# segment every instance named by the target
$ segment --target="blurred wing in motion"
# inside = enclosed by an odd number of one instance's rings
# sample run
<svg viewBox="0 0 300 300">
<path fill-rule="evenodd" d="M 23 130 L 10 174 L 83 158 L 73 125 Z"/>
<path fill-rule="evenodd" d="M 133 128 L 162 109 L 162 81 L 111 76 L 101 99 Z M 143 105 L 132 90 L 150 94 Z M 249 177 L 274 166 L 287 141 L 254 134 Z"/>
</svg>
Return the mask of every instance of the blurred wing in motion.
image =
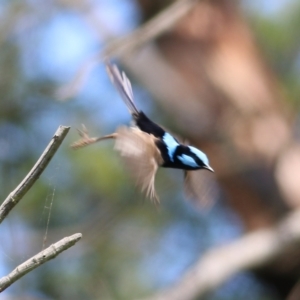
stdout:
<svg viewBox="0 0 300 300">
<path fill-rule="evenodd" d="M 159 199 L 156 193 L 154 184 L 155 182 L 155 177 L 158 167 L 162 163 L 160 154 L 155 144 L 155 137 L 144 132 L 143 132 L 137 128 L 120 127 L 116 133 L 116 137 L 115 150 L 118 150 L 132 176 L 135 180 L 137 185 L 141 187 L 141 190 L 146 192 L 146 196 L 156 203 L 159 203 Z"/>
<path fill-rule="evenodd" d="M 215 201 L 218 195 L 218 189 L 215 182 L 213 173 L 208 172 L 204 170 L 199 170 L 195 171 L 184 171 L 184 187 L 185 193 L 187 198 L 193 202 L 196 206 L 200 206 L 201 208 L 206 207 L 211 207 Z"/>
<path fill-rule="evenodd" d="M 77 141 L 71 144 L 71 148 L 76 149 L 78 149 L 95 143 L 106 139 L 114 139 L 116 138 L 116 134 L 115 133 L 107 135 L 100 137 L 90 137 L 88 133 L 88 131 L 84 124 L 82 124 L 82 128 L 81 130 L 77 129 L 78 133 L 79 134 L 81 138 Z"/>
</svg>

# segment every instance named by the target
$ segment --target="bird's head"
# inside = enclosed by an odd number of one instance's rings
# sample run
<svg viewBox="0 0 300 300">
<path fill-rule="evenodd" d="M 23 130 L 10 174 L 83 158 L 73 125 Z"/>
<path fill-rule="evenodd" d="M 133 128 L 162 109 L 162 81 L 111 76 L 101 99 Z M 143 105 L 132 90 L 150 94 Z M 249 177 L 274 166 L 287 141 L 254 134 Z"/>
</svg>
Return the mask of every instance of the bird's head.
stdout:
<svg viewBox="0 0 300 300">
<path fill-rule="evenodd" d="M 210 167 L 208 158 L 207 157 L 205 153 L 195 147 L 191 146 L 182 146 L 180 150 L 181 150 L 178 156 L 177 155 L 178 158 L 187 168 L 192 169 L 206 169 L 212 172 L 214 172 L 214 170 Z"/>
</svg>

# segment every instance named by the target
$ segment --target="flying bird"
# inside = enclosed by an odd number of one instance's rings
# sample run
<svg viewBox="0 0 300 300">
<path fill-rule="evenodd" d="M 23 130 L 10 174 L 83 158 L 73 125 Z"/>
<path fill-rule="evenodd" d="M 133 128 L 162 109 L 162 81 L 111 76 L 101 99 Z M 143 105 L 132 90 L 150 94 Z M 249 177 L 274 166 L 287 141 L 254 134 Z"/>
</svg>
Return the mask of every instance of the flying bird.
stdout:
<svg viewBox="0 0 300 300">
<path fill-rule="evenodd" d="M 192 172 L 203 169 L 214 172 L 205 153 L 195 147 L 181 143 L 173 136 L 148 118 L 143 111 L 138 110 L 134 102 L 134 98 L 131 83 L 124 72 L 120 73 L 116 65 L 106 62 L 106 67 L 109 77 L 125 103 L 131 115 L 135 125 L 131 127 L 123 126 L 119 127 L 115 133 L 96 138 L 89 136 L 85 127 L 83 125 L 83 131 L 79 130 L 80 140 L 71 145 L 75 149 L 106 139 L 115 139 L 115 148 L 124 160 L 125 164 L 134 178 L 136 183 L 147 196 L 156 203 L 160 203 L 156 192 L 154 183 L 156 173 L 159 167 L 179 169 L 184 170 L 185 176 L 185 188 L 189 195 L 193 197 L 197 197 L 197 183 L 193 179 Z"/>
</svg>

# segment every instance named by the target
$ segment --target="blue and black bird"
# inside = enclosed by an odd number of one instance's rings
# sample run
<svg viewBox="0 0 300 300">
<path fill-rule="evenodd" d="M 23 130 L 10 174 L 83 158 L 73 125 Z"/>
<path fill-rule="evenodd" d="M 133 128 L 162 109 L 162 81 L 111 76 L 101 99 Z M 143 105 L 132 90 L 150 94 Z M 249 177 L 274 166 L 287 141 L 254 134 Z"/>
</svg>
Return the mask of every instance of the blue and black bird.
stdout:
<svg viewBox="0 0 300 300">
<path fill-rule="evenodd" d="M 120 153 L 136 182 L 151 200 L 159 203 L 159 199 L 156 193 L 154 183 L 156 174 L 158 167 L 181 169 L 185 171 L 185 182 L 186 188 L 192 196 L 196 196 L 194 185 L 198 183 L 191 182 L 190 173 L 196 170 L 205 169 L 214 172 L 210 166 L 207 156 L 201 151 L 195 147 L 182 144 L 173 136 L 148 118 L 145 113 L 137 109 L 134 100 L 131 84 L 124 72 L 121 73 L 116 66 L 106 62 L 106 66 L 109 77 L 124 101 L 132 116 L 134 123 L 133 127 L 122 126 L 117 129 L 115 133 L 96 138 L 90 138 L 85 128 L 79 132 L 82 138 L 71 146 L 77 148 L 91 144 L 104 139 L 115 139 L 115 149 Z"/>
</svg>

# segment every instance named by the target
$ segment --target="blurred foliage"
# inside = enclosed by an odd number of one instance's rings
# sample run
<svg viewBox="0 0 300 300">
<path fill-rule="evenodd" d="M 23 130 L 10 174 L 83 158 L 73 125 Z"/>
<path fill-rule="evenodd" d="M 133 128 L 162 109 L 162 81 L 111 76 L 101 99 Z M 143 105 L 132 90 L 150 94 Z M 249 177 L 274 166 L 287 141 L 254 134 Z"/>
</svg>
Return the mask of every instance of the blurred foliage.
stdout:
<svg viewBox="0 0 300 300">
<path fill-rule="evenodd" d="M 0 275 L 4 275 L 19 263 L 41 250 L 49 221 L 46 245 L 74 232 L 83 232 L 83 239 L 77 245 L 56 259 L 23 278 L 4 293 L 9 300 L 13 295 L 21 297 L 29 296 L 35 299 L 131 299 L 148 294 L 175 281 L 207 248 L 225 243 L 241 234 L 242 229 L 238 218 L 218 201 L 211 210 L 200 211 L 184 200 L 182 189 L 182 173 L 164 170 L 160 171 L 157 180 L 158 191 L 161 196 L 162 205 L 157 209 L 136 190 L 109 141 L 73 152 L 68 145 L 78 138 L 74 129 L 84 122 L 94 135 L 110 132 L 119 123 L 129 122 L 130 118 L 107 79 L 103 66 L 93 72 L 84 90 L 71 102 L 58 102 L 54 93 L 63 85 L 61 70 L 67 68 L 64 82 L 68 82 L 83 61 L 96 51 L 101 50 L 101 41 L 94 41 L 89 48 L 81 47 L 83 52 L 58 68 L 61 57 L 72 56 L 75 48 L 86 42 L 84 35 L 88 29 L 94 36 L 94 29 L 85 24 L 86 20 L 80 15 L 80 5 L 68 6 L 68 1 L 48 1 L 42 4 L 38 0 L 2 1 L 0 5 L 0 93 L 0 195 L 3 200 L 27 173 L 45 147 L 59 125 L 72 125 L 72 130 L 47 170 L 32 189 L 1 225 Z M 296 3 L 285 8 L 284 13 L 268 16 L 258 11 L 249 12 L 249 20 L 267 60 L 279 76 L 284 90 L 295 107 L 299 107 L 299 40 L 300 4 Z M 250 275 L 244 274 L 232 280 L 208 299 L 278 299 L 269 289 Z M 117 19 L 113 17 L 119 9 L 119 17 L 123 11 L 125 24 L 127 6 L 135 6 L 134 2 L 126 1 L 121 7 L 119 1 L 101 1 L 94 6 L 101 16 L 110 15 L 102 20 L 110 28 Z M 47 29 L 58 19 L 57 28 L 50 33 L 64 38 L 59 26 L 60 22 L 78 36 L 78 41 L 60 39 L 59 44 L 50 44 L 45 39 Z M 158 116 L 163 124 L 164 117 L 162 113 Z M 142 100 L 151 103 L 151 98 Z"/>
<path fill-rule="evenodd" d="M 255 11 L 249 14 L 249 24 L 251 25 L 258 43 L 263 51 L 265 60 L 271 66 L 278 77 L 279 78 L 287 98 L 298 108 L 299 104 L 299 97 L 300 89 L 299 84 L 300 64 L 299 55 L 300 42 L 298 29 L 300 25 L 300 3 L 297 1 L 290 1 L 289 5 L 274 14 L 268 15 L 264 15 L 263 12 Z"/>
</svg>

